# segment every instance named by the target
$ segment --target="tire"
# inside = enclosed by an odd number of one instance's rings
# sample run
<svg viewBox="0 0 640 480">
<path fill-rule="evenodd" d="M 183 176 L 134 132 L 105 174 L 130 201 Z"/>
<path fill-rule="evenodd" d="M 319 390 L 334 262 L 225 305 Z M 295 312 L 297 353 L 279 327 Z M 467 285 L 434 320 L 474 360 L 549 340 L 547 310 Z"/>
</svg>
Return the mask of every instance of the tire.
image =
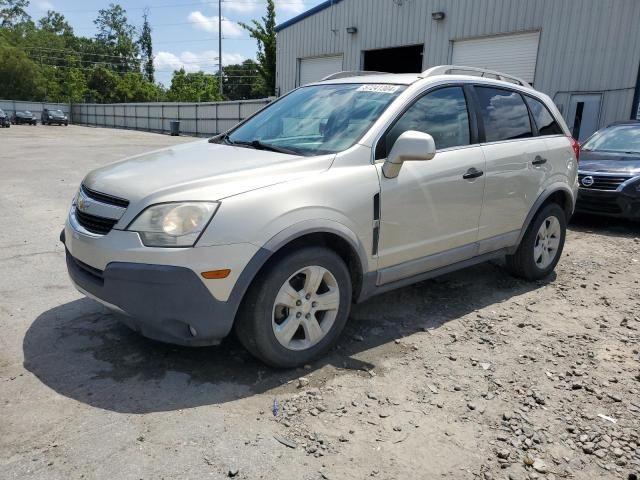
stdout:
<svg viewBox="0 0 640 480">
<path fill-rule="evenodd" d="M 547 277 L 555 268 L 562 254 L 566 236 L 566 214 L 562 207 L 556 203 L 550 203 L 539 210 L 532 221 L 515 253 L 507 256 L 507 266 L 514 275 L 532 281 Z"/>
<path fill-rule="evenodd" d="M 240 341 L 250 353 L 270 366 L 282 368 L 290 368 L 304 365 L 324 354 L 335 344 L 346 323 L 351 308 L 352 286 L 348 269 L 343 260 L 331 250 L 321 247 L 308 247 L 287 253 L 274 259 L 255 279 L 242 302 L 235 324 L 235 332 Z M 305 287 L 308 281 L 319 286 L 306 292 Z M 327 304 L 328 309 L 322 309 L 322 294 Z"/>
</svg>

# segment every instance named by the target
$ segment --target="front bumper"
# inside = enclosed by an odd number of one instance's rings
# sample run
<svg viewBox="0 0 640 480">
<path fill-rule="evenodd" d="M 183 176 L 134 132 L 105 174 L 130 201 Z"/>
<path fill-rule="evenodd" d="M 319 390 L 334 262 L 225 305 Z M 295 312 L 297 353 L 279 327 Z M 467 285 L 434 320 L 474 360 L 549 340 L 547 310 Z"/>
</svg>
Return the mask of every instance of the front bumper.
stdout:
<svg viewBox="0 0 640 480">
<path fill-rule="evenodd" d="M 631 185 L 621 191 L 610 191 L 581 188 L 579 190 L 576 208 L 576 212 L 590 214 L 619 218 L 638 220 L 640 219 L 640 191 L 637 191 L 635 185 Z"/>
<path fill-rule="evenodd" d="M 78 290 L 120 314 L 122 322 L 147 337 L 164 342 L 188 346 L 216 345 L 231 332 L 238 307 L 252 278 L 251 271 L 256 258 L 262 258 L 261 249 L 249 244 L 228 245 L 183 249 L 155 249 L 142 246 L 136 233 L 113 230 L 105 236 L 89 236 L 75 230 L 68 221 L 59 239 L 65 244 L 67 269 L 72 282 Z M 233 273 L 225 280 L 203 280 L 197 272 L 230 267 Z"/>
</svg>

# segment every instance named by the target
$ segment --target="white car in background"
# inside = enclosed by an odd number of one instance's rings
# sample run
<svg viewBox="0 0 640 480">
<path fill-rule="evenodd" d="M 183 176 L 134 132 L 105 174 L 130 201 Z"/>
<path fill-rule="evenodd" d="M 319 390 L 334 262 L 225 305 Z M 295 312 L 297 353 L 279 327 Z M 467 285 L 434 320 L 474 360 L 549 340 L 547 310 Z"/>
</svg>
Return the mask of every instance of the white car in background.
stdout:
<svg viewBox="0 0 640 480">
<path fill-rule="evenodd" d="M 564 245 L 567 219 L 573 214 L 577 189 L 577 156 L 579 148 L 550 98 L 510 75 L 463 67 L 441 66 L 419 74 L 341 73 L 287 94 L 226 133 L 207 141 L 176 146 L 136 157 L 95 170 L 86 176 L 72 205 L 61 239 L 66 246 L 68 271 L 77 289 L 122 314 L 124 322 L 144 335 L 162 341 L 196 346 L 217 344 L 233 330 L 250 352 L 272 366 L 290 367 L 309 363 L 335 344 L 347 320 L 352 302 L 361 302 L 376 294 L 504 255 L 512 272 L 531 281 L 550 275 L 558 262 Z"/>
</svg>

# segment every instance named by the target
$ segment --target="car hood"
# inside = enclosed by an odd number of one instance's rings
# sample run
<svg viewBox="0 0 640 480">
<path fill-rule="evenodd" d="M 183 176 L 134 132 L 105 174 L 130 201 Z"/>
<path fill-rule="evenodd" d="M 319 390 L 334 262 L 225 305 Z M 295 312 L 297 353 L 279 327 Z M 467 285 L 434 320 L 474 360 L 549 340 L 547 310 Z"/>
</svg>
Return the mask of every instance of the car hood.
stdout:
<svg viewBox="0 0 640 480">
<path fill-rule="evenodd" d="M 579 170 L 582 171 L 604 173 L 618 173 L 634 175 L 640 173 L 640 155 L 634 154 L 612 153 L 593 151 L 585 151 L 583 150 L 580 155 Z"/>
<path fill-rule="evenodd" d="M 335 155 L 326 155 L 314 157 L 306 157 L 210 143 L 205 140 L 176 146 L 136 156 L 92 171 L 83 179 L 83 184 L 89 189 L 128 200 L 132 203 L 141 202 L 148 204 L 167 201 L 216 200 L 324 171 L 330 167 Z"/>
</svg>

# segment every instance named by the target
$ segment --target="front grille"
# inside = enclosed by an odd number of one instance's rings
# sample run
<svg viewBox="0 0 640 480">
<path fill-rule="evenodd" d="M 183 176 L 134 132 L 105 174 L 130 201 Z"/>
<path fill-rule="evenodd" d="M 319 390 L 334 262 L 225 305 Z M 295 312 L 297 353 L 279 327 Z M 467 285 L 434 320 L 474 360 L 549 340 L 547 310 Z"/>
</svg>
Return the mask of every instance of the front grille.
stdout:
<svg viewBox="0 0 640 480">
<path fill-rule="evenodd" d="M 81 225 L 88 231 L 94 233 L 104 235 L 110 232 L 117 222 L 119 220 L 104 218 L 84 213 L 77 209 L 75 209 L 75 215 L 78 222 Z"/>
<path fill-rule="evenodd" d="M 597 175 L 579 174 L 579 184 L 581 188 L 591 189 L 596 190 L 600 190 L 615 191 L 623 183 L 633 177 L 627 176 L 619 175 L 621 176 Z M 588 186 L 583 184 L 583 179 L 589 176 L 593 178 L 593 184 Z"/>
<path fill-rule="evenodd" d="M 102 193 L 89 189 L 83 185 L 80 187 L 87 197 L 92 198 L 92 199 L 103 203 L 125 208 L 129 207 L 129 201 L 117 197 Z"/>
</svg>

